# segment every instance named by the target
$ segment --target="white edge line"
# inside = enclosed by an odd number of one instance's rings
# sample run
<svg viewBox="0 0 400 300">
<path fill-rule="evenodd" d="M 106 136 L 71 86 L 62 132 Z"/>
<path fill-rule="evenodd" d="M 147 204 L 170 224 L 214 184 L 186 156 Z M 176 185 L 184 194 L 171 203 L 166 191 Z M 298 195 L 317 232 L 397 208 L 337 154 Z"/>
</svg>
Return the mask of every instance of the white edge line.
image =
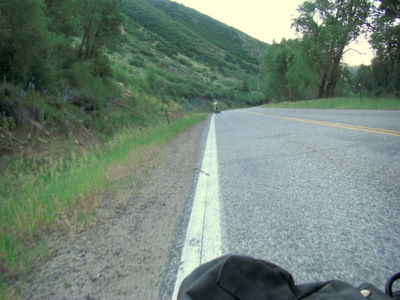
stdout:
<svg viewBox="0 0 400 300">
<path fill-rule="evenodd" d="M 206 143 L 205 151 L 199 176 L 192 208 L 183 249 L 172 300 L 178 299 L 177 298 L 180 285 L 184 278 L 192 272 L 195 268 L 204 263 L 222 255 L 221 237 L 220 228 L 220 216 L 219 193 L 218 176 L 217 153 L 215 130 L 214 114 L 211 121 Z"/>
</svg>

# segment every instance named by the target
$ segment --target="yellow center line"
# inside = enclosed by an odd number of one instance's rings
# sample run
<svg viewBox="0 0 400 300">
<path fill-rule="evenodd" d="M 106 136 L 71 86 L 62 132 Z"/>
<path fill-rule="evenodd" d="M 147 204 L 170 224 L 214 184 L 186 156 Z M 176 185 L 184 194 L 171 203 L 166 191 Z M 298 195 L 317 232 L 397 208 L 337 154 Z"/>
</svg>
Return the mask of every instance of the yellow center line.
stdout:
<svg viewBox="0 0 400 300">
<path fill-rule="evenodd" d="M 240 111 L 242 112 L 250 114 L 265 116 L 270 117 L 287 120 L 306 123 L 321 125 L 335 127 L 343 128 L 353 130 L 368 132 L 383 134 L 394 136 L 400 136 L 400 131 L 375 128 L 360 126 L 341 123 L 328 122 L 324 121 L 311 120 L 307 119 L 296 118 L 280 116 L 268 114 L 260 113 L 245 111 Z"/>
</svg>

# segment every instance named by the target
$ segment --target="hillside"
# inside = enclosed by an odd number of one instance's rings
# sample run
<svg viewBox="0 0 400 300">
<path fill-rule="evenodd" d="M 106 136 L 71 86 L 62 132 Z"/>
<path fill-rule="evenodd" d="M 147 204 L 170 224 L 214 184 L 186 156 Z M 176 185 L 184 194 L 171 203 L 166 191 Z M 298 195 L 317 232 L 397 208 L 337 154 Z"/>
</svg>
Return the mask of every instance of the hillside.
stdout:
<svg viewBox="0 0 400 300">
<path fill-rule="evenodd" d="M 156 67 L 158 75 L 162 78 L 155 88 L 164 95 L 180 98 L 195 99 L 202 98 L 209 99 L 216 98 L 242 102 L 261 101 L 262 95 L 258 94 L 251 97 L 248 91 L 257 91 L 257 76 L 259 72 L 259 56 L 264 49 L 265 44 L 235 29 L 213 19 L 194 10 L 177 3 L 165 0 L 123 0 L 121 6 L 121 11 L 127 16 L 124 20 L 124 31 L 121 48 L 111 55 L 116 62 L 123 62 L 132 76 L 138 76 L 152 65 Z"/>
<path fill-rule="evenodd" d="M 46 238 L 50 231 L 59 229 L 62 235 L 65 228 L 75 229 L 93 225 L 95 209 L 112 194 L 149 169 L 147 156 L 163 152 L 166 141 L 206 117 L 203 112 L 212 113 L 211 99 L 218 98 L 222 109 L 261 103 L 265 96 L 258 91 L 259 56 L 265 45 L 237 30 L 181 5 L 167 0 L 37 0 L 5 1 L 0 10 L 0 63 L 1 67 L 0 102 L 0 297 L 15 299 L 11 282 L 27 272 L 38 261 L 52 256 Z M 198 134 L 186 144 L 196 150 L 194 140 L 200 138 Z M 181 166 L 176 164 L 179 174 L 183 174 Z M 154 164 L 160 158 L 156 154 Z"/>
<path fill-rule="evenodd" d="M 70 144 L 80 146 L 95 141 L 105 141 L 124 127 L 144 127 L 163 119 L 161 112 L 169 111 L 173 116 L 185 111 L 209 111 L 212 99 L 217 97 L 222 103 L 222 108 L 258 104 L 266 97 L 258 90 L 259 56 L 264 51 L 265 44 L 237 30 L 185 6 L 168 0 L 138 0 L 54 1 L 46 0 L 43 5 L 25 0 L 18 2 L 7 2 L 0 12 L 0 18 L 4 21 L 0 33 L 5 42 L 0 45 L 0 63 L 2 67 L 2 81 L 0 85 L 0 159 L 6 156 L 22 153 L 29 157 L 36 156 L 31 150 L 38 150 L 40 158 L 47 151 L 48 145 L 38 140 L 57 140 L 57 148 L 65 149 L 63 142 L 66 137 Z"/>
</svg>

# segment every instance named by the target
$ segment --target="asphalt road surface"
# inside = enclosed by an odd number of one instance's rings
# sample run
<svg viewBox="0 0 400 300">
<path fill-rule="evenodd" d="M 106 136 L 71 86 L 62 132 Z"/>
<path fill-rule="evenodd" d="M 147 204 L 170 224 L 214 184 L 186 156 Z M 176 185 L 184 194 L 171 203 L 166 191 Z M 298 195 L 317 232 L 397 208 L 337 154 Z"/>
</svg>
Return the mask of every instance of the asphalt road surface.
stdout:
<svg viewBox="0 0 400 300">
<path fill-rule="evenodd" d="M 335 279 L 343 280 L 355 285 L 370 282 L 383 289 L 387 278 L 400 270 L 400 111 L 391 111 L 276 109 L 255 108 L 242 110 L 225 111 L 211 119 L 209 132 L 214 131 L 214 137 L 208 135 L 205 156 L 214 157 L 212 169 L 208 169 L 204 162 L 199 173 L 199 183 L 203 174 L 212 183 L 219 185 L 208 190 L 215 195 L 205 201 L 204 208 L 211 202 L 219 201 L 218 214 L 204 209 L 204 213 L 218 216 L 218 221 L 213 223 L 211 232 L 217 232 L 219 244 L 211 246 L 216 256 L 227 253 L 248 255 L 275 263 L 292 273 L 297 283 Z M 213 138 L 216 145 L 214 150 L 208 151 L 207 145 Z M 214 241 L 205 238 L 200 251 Z M 191 258 L 181 256 L 181 268 Z M 207 255 L 203 260 L 196 258 L 194 263 L 201 263 L 211 258 Z M 185 246 L 196 239 L 186 236 Z M 205 223 L 203 229 L 212 225 Z M 191 230 L 183 230 L 183 235 Z"/>
</svg>

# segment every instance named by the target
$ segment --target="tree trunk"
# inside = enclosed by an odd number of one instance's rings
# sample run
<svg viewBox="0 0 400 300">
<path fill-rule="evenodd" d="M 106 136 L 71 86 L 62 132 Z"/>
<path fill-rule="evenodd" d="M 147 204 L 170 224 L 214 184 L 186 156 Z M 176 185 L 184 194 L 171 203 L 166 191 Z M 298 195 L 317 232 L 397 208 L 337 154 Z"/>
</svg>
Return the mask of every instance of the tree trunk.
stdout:
<svg viewBox="0 0 400 300">
<path fill-rule="evenodd" d="M 330 98 L 334 96 L 334 93 L 336 85 L 338 80 L 340 67 L 340 63 L 342 58 L 345 45 L 342 45 L 339 49 L 335 54 L 331 56 L 332 58 L 329 65 L 325 71 L 319 87 L 319 98 Z"/>
<path fill-rule="evenodd" d="M 325 71 L 320 84 L 319 87 L 318 98 L 325 98 L 325 89 L 327 82 L 327 71 Z"/>
</svg>

